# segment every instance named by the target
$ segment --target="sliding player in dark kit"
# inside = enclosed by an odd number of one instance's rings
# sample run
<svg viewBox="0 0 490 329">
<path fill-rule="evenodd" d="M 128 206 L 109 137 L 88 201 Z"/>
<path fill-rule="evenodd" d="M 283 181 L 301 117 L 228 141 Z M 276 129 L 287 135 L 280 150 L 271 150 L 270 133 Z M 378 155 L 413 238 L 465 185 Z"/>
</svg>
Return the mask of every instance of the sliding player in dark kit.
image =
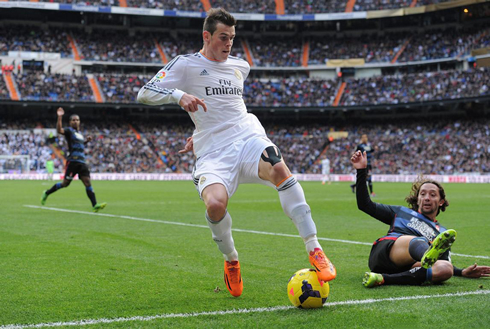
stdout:
<svg viewBox="0 0 490 329">
<path fill-rule="evenodd" d="M 367 170 L 367 157 L 366 152 L 356 151 L 351 158 L 351 162 L 357 171 L 356 192 L 358 208 L 369 215 L 390 226 L 388 233 L 374 242 L 369 258 L 369 267 L 372 272 L 366 272 L 363 281 L 363 285 L 370 288 L 385 284 L 402 285 L 420 285 L 427 282 L 438 283 L 448 280 L 454 275 L 471 278 L 490 277 L 490 267 L 473 265 L 463 269 L 459 269 L 451 264 L 450 253 L 450 248 L 456 237 L 456 230 L 447 229 L 437 221 L 436 216 L 449 206 L 444 189 L 439 183 L 433 180 L 422 178 L 413 183 L 410 195 L 406 199 L 410 208 L 399 206 L 392 206 L 371 202 L 366 184 Z"/>
</svg>

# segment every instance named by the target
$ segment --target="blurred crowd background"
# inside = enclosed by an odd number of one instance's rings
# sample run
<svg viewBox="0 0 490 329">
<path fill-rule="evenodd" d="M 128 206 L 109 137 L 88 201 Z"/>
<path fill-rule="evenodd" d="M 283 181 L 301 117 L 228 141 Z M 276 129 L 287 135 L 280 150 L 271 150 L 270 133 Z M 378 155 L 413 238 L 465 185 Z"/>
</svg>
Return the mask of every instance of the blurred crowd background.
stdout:
<svg viewBox="0 0 490 329">
<path fill-rule="evenodd" d="M 290 15 L 370 13 L 388 13 L 376 19 L 336 19 L 268 21 L 239 20 L 232 55 L 249 62 L 252 71 L 245 81 L 243 98 L 249 110 L 258 115 L 272 140 L 281 150 L 293 173 L 321 173 L 320 160 L 324 155 L 330 159 L 332 174 L 349 174 L 353 172 L 348 160 L 363 134 L 367 134 L 372 145 L 376 147 L 374 174 L 490 174 L 490 168 L 490 97 L 490 4 L 482 3 L 467 7 L 462 3 L 440 0 L 335 0 L 323 1 L 301 0 L 256 0 L 234 1 L 209 0 L 209 5 L 223 7 L 235 14 L 283 14 Z M 55 161 L 55 172 L 63 172 L 63 161 L 67 151 L 66 140 L 55 133 L 55 110 L 59 105 L 81 117 L 83 135 L 94 137 L 87 145 L 87 160 L 92 172 L 107 173 L 191 173 L 195 160 L 193 153 L 179 154 L 187 138 L 192 135 L 192 122 L 175 106 L 171 112 L 161 107 L 152 109 L 136 103 L 137 92 L 166 63 L 176 56 L 200 51 L 202 18 L 145 16 L 27 9 L 3 9 L 0 13 L 0 60 L 2 64 L 0 83 L 0 172 L 18 172 L 21 160 L 12 156 L 28 156 L 30 172 L 44 173 L 47 160 Z M 40 0 L 39 2 L 103 7 L 107 6 L 178 11 L 202 14 L 207 1 L 177 0 L 111 0 L 89 1 L 67 0 Z M 419 8 L 420 14 L 398 15 L 396 9 Z"/>
<path fill-rule="evenodd" d="M 348 159 L 360 141 L 360 135 L 367 133 L 370 143 L 375 147 L 373 174 L 431 174 L 446 175 L 475 173 L 490 174 L 490 119 L 475 121 L 457 121 L 441 119 L 433 122 L 401 122 L 394 124 L 352 124 L 343 126 L 317 125 L 300 126 L 282 125 L 265 126 L 270 139 L 280 148 L 289 167 L 295 173 L 322 173 L 319 161 L 321 155 L 326 155 L 331 161 L 332 174 L 349 174 L 354 173 Z M 107 173 L 191 173 L 195 160 L 193 153 L 179 154 L 178 151 L 184 148 L 186 138 L 192 135 L 192 124 L 184 125 L 167 125 L 163 123 L 134 122 L 85 122 L 82 117 L 82 135 L 94 138 L 86 145 L 87 160 L 92 172 Z M 54 156 L 53 148 L 58 148 L 62 153 L 68 151 L 65 138 L 32 127 L 44 127 L 39 123 L 25 122 L 16 124 L 0 125 L 0 150 L 2 155 L 27 155 L 31 158 L 30 171 L 44 173 L 46 160 L 53 158 L 58 172 L 62 172 L 63 166 L 62 159 Z M 348 133 L 346 138 L 328 139 L 331 131 Z M 56 122 L 45 122 L 51 128 Z"/>
</svg>

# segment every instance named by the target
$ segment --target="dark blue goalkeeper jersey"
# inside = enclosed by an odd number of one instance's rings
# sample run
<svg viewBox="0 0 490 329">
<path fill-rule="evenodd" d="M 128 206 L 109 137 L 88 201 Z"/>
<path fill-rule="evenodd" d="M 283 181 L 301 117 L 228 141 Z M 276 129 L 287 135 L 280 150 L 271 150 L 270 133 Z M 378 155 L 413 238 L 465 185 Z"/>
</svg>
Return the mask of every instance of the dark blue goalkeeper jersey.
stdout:
<svg viewBox="0 0 490 329">
<path fill-rule="evenodd" d="M 64 135 L 68 144 L 69 154 L 66 161 L 85 163 L 84 144 L 84 138 L 82 134 L 78 131 L 70 127 L 66 127 L 68 128 L 64 128 Z"/>
</svg>

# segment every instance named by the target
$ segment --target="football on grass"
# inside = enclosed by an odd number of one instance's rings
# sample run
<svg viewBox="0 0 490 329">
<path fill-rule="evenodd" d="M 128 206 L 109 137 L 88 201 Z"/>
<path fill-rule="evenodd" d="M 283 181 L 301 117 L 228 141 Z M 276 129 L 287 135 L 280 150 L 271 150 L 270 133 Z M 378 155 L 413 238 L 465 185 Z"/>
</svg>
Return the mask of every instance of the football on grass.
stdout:
<svg viewBox="0 0 490 329">
<path fill-rule="evenodd" d="M 315 269 L 301 269 L 295 273 L 290 279 L 288 283 L 287 290 L 289 299 L 293 305 L 299 308 L 321 308 L 328 298 L 329 294 L 329 284 L 318 279 Z"/>
</svg>

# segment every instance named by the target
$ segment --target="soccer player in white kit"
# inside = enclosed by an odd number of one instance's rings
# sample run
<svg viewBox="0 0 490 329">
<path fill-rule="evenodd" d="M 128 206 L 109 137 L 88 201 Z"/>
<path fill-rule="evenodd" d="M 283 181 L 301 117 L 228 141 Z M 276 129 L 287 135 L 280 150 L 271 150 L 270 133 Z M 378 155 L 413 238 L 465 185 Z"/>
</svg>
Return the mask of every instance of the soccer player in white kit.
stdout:
<svg viewBox="0 0 490 329">
<path fill-rule="evenodd" d="M 328 184 L 330 184 L 330 161 L 325 155 L 324 157 L 321 161 L 322 173 L 322 184 L 324 185 L 328 179 Z"/>
<path fill-rule="evenodd" d="M 197 53 L 177 56 L 155 75 L 138 93 L 138 101 L 148 105 L 178 104 L 189 114 L 195 126 L 193 136 L 187 140 L 185 151 L 193 150 L 197 159 L 193 174 L 194 181 L 206 208 L 205 216 L 212 233 L 213 239 L 224 256 L 225 283 L 230 293 L 236 297 L 242 295 L 243 287 L 240 266 L 231 231 L 232 219 L 227 210 L 228 201 L 241 183 L 257 183 L 271 186 L 277 189 L 283 210 L 293 221 L 305 243 L 310 262 L 315 268 L 321 281 L 330 281 L 336 277 L 336 269 L 325 255 L 317 239 L 317 230 L 312 218 L 310 208 L 306 202 L 303 190 L 284 162 L 280 151 L 267 137 L 264 129 L 254 114 L 248 113 L 242 97 L 244 81 L 251 69 L 247 61 L 229 55 L 235 36 L 236 19 L 225 10 L 212 8 L 208 11 L 203 28 L 203 48 Z"/>
</svg>

